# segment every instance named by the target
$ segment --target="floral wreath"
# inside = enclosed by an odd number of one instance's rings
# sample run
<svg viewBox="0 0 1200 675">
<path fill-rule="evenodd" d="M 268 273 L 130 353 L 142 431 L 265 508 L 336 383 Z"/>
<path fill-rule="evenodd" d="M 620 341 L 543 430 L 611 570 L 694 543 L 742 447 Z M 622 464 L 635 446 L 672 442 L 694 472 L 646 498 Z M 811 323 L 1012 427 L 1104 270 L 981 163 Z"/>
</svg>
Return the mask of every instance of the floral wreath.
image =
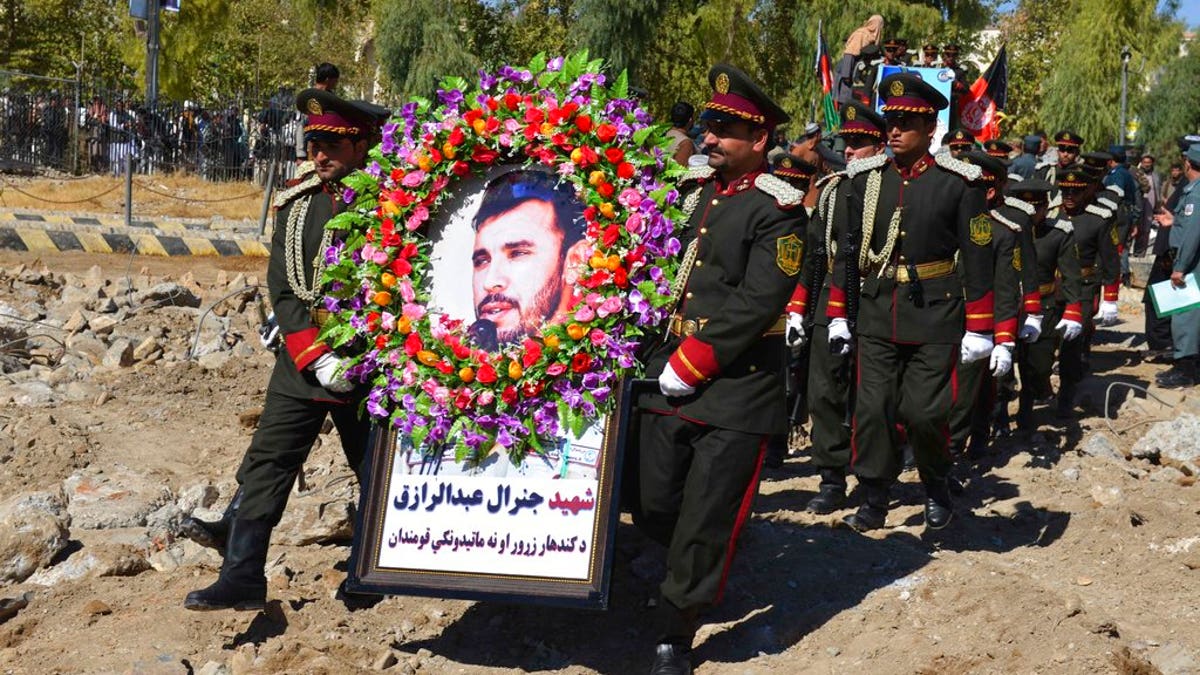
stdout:
<svg viewBox="0 0 1200 675">
<path fill-rule="evenodd" d="M 683 221 L 673 181 L 685 171 L 663 151 L 670 141 L 630 94 L 624 72 L 609 87 L 600 62 L 580 53 L 548 61 L 540 54 L 525 68 L 501 67 L 494 75 L 481 70 L 478 86 L 470 89 L 461 77 L 441 82 L 436 105 L 422 99 L 408 104 L 383 130 L 382 143 L 371 151 L 369 167 L 344 179 L 344 200 L 352 206 L 326 226 L 338 234 L 325 253 L 325 307 L 331 314 L 320 336 L 336 349 L 363 338 L 368 349 L 350 359 L 345 377 L 372 386 L 364 404 L 370 415 L 408 437 L 413 446 L 430 455 L 453 443 L 456 461 L 476 466 L 499 444 L 517 466 L 529 451 L 540 452 L 566 429 L 576 436 L 615 405 L 612 390 L 622 376 L 640 374 L 637 347 L 669 315 L 679 244 L 674 225 Z M 465 322 L 429 311 L 432 241 L 427 230 L 431 214 L 453 194 L 455 182 L 502 164 L 548 167 L 573 188 L 582 206 L 591 252 L 573 287 L 575 301 L 562 323 L 548 323 L 520 342 L 486 352 L 473 343 Z"/>
</svg>

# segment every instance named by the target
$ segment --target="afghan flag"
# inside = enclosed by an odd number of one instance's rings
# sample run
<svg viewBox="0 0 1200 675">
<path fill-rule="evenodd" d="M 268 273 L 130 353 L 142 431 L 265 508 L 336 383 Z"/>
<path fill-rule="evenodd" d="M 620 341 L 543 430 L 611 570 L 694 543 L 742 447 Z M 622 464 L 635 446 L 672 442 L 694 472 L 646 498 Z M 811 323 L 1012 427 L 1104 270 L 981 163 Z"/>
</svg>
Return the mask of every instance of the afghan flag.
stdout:
<svg viewBox="0 0 1200 675">
<path fill-rule="evenodd" d="M 822 23 L 819 21 L 817 43 L 817 49 L 814 67 L 818 78 L 820 81 L 823 95 L 822 102 L 826 131 L 831 133 L 837 130 L 840 120 L 833 97 L 833 77 L 831 61 L 823 33 Z"/>
<path fill-rule="evenodd" d="M 998 113 L 1006 107 L 1007 91 L 1007 65 L 1006 46 L 1002 45 L 998 53 L 983 75 L 974 82 L 968 93 L 963 95 L 959 103 L 960 124 L 981 143 L 1000 137 L 999 121 L 1003 116 Z"/>
</svg>

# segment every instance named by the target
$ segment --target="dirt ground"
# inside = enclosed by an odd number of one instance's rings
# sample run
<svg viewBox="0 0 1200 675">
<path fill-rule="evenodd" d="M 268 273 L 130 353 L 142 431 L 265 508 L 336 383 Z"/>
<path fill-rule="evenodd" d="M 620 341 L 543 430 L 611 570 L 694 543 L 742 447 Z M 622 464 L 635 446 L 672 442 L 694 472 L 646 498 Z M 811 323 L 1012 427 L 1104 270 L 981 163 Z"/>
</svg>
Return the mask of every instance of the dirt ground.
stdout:
<svg viewBox="0 0 1200 675">
<path fill-rule="evenodd" d="M 1192 476 L 1166 481 L 1148 479 L 1151 466 L 1081 455 L 1076 448 L 1094 433 L 1105 433 L 1125 452 L 1151 424 L 1180 410 L 1133 404 L 1124 388 L 1114 390 L 1115 435 L 1101 415 L 1105 386 L 1117 380 L 1147 385 L 1162 366 L 1142 362 L 1140 294 L 1123 296 L 1121 325 L 1102 332 L 1077 424 L 1058 427 L 1044 410 L 1039 442 L 1003 438 L 979 465 L 965 468 L 966 492 L 958 498 L 956 522 L 939 536 L 927 536 L 921 525 L 921 492 L 914 473 L 904 474 L 885 530 L 865 536 L 832 526 L 844 513 L 821 518 L 802 511 L 819 482 L 804 452 L 789 458 L 782 469 L 767 471 L 722 604 L 709 614 L 696 642 L 700 674 L 882 673 L 1185 673 L 1200 670 L 1200 496 Z M 335 596 L 350 549 L 344 545 L 271 547 L 271 604 L 266 612 L 189 613 L 181 605 L 185 594 L 214 580 L 219 558 L 169 571 L 66 582 L 48 588 L 22 582 L 0 590 L 2 598 L 32 590 L 30 605 L 0 625 L 0 668 L 13 673 L 344 673 L 380 671 L 410 673 L 645 673 L 651 649 L 646 602 L 654 593 L 655 550 L 625 523 L 618 533 L 609 610 L 597 612 L 395 596 L 368 607 L 348 606 Z M 18 446 L 0 465 L 0 493 L 9 495 L 52 487 L 82 467 L 128 466 L 156 477 L 176 491 L 206 479 L 231 492 L 234 471 L 252 433 L 237 416 L 260 405 L 272 359 L 263 351 L 210 371 L 191 363 L 164 363 L 97 374 L 106 399 L 62 403 L 51 409 L 7 406 L 0 419 Z M 130 258 L 116 255 L 61 254 L 42 260 L 54 270 L 83 273 L 96 264 L 112 279 L 146 267 L 150 275 L 178 278 L 189 270 L 198 283 L 211 283 L 221 270 L 264 276 L 266 260 Z M 26 255 L 0 251 L 0 268 L 31 262 Z"/>
<path fill-rule="evenodd" d="M 209 182 L 195 176 L 173 175 L 134 175 L 132 190 L 133 214 L 138 217 L 159 216 L 208 219 L 217 216 L 230 220 L 257 220 L 262 206 L 263 188 L 250 182 Z M 36 210 L 55 210 L 88 213 L 123 214 L 125 207 L 125 178 L 111 176 L 61 177 L 1 175 L 0 180 L 0 207 Z"/>
</svg>

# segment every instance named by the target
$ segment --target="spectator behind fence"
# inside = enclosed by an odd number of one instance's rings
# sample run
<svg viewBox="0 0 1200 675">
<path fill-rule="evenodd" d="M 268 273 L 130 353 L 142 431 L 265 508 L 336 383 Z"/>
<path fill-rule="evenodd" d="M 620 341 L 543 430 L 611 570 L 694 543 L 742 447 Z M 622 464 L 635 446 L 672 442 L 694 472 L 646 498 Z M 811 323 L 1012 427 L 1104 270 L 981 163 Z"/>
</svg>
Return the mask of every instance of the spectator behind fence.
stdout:
<svg viewBox="0 0 1200 675">
<path fill-rule="evenodd" d="M 334 64 L 323 62 L 315 67 L 313 78 L 313 88 L 316 89 L 335 93 L 340 77 L 340 71 Z M 307 153 L 306 144 L 303 138 L 303 129 L 306 123 L 306 115 L 296 113 L 300 116 L 293 132 L 295 152 L 295 157 L 298 165 L 307 160 Z"/>
</svg>

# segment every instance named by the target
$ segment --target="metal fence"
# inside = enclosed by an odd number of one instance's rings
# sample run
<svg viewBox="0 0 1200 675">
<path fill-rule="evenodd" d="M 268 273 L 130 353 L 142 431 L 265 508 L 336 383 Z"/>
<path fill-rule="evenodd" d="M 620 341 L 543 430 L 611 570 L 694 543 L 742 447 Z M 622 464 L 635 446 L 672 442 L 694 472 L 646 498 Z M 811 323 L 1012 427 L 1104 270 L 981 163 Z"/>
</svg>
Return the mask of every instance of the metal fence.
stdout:
<svg viewBox="0 0 1200 675">
<path fill-rule="evenodd" d="M 270 175 L 277 186 L 294 174 L 297 132 L 301 123 L 299 114 L 293 109 L 291 92 L 281 92 L 258 104 L 241 101 L 203 105 L 159 99 L 152 108 L 117 92 L 85 87 L 74 81 L 0 71 L 0 164 L 35 171 L 51 169 L 73 174 L 123 174 L 129 164 L 137 174 L 190 173 L 212 181 L 252 181 L 264 186 Z"/>
</svg>

